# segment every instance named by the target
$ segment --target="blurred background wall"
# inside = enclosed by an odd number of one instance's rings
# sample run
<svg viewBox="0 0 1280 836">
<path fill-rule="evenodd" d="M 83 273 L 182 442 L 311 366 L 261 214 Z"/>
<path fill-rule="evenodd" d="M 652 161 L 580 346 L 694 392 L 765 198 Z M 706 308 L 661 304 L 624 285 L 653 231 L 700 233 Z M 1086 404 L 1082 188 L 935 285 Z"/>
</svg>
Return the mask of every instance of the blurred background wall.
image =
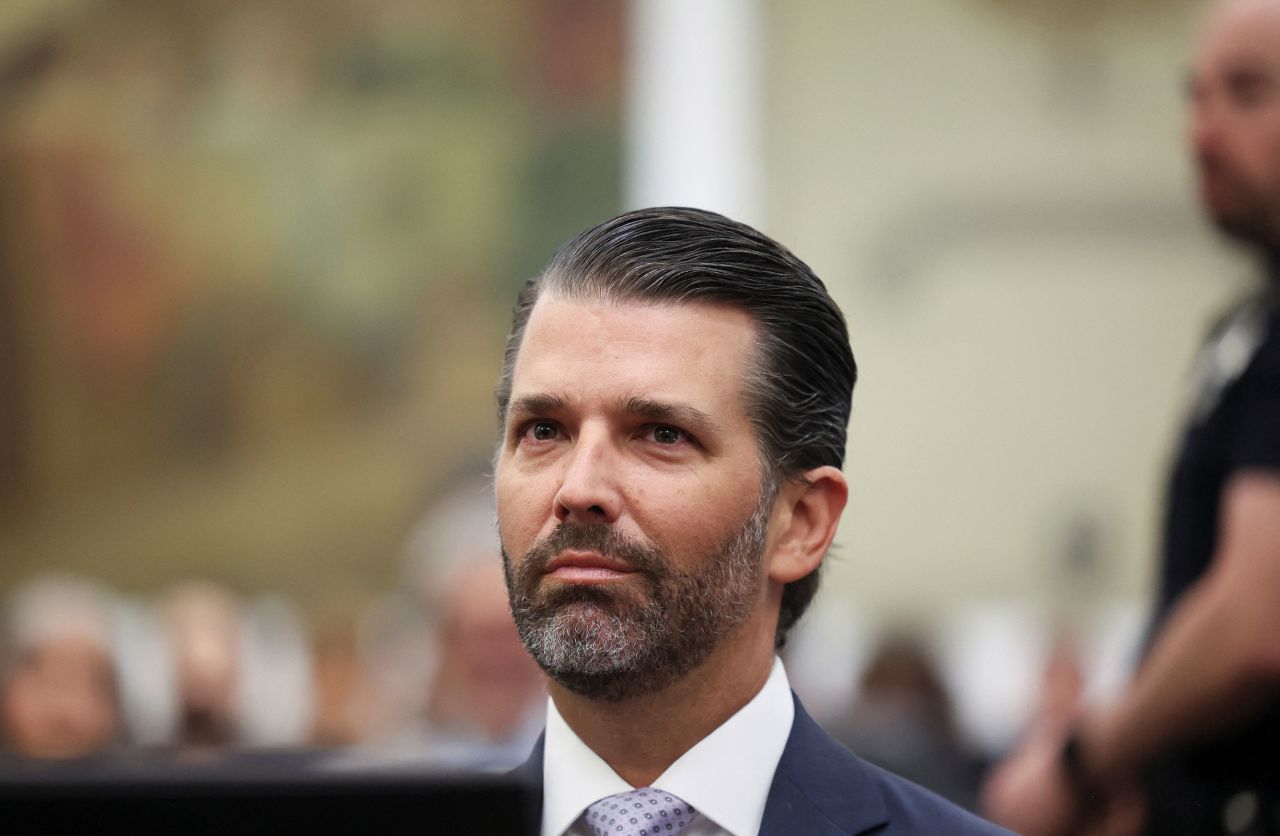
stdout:
<svg viewBox="0 0 1280 836">
<path fill-rule="evenodd" d="M 438 473 L 464 454 L 488 449 L 494 426 L 491 391 L 513 294 L 561 239 L 619 207 L 619 89 L 622 60 L 621 6 L 586 2 L 251 2 L 6 2 L 0 21 L 3 67 L 0 83 L 0 343 L 4 348 L 0 433 L 0 584 L 51 566 L 87 572 L 128 588 L 148 589 L 194 573 L 249 587 L 286 588 L 308 598 L 383 588 L 394 574 L 405 533 L 428 500 Z"/>
<path fill-rule="evenodd" d="M 927 636 L 949 684 L 965 737 L 988 754 L 1007 746 L 1039 696 L 1041 673 L 1056 647 L 1082 666 L 1086 687 L 1099 698 L 1116 688 L 1132 663 L 1153 579 L 1165 473 L 1184 409 L 1194 351 L 1219 310 L 1249 284 L 1249 266 L 1220 244 L 1199 215 L 1184 134 L 1186 60 L 1202 2 L 983 0 L 910 0 L 889 5 L 816 1 L 762 5 L 762 153 L 767 229 L 802 255 L 828 283 L 847 314 L 861 374 L 854 400 L 847 468 L 853 487 L 823 594 L 792 664 L 813 687 L 806 700 L 837 716 L 860 689 L 856 674 L 890 624 Z M 858 659 L 849 671 L 832 668 L 831 658 Z"/>
</svg>

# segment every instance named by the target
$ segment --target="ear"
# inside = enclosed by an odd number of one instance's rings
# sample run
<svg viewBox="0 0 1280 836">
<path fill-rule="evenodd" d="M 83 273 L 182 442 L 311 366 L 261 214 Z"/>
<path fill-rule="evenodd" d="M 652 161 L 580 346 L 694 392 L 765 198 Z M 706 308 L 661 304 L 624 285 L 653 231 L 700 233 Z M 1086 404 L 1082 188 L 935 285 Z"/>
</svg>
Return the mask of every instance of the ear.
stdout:
<svg viewBox="0 0 1280 836">
<path fill-rule="evenodd" d="M 783 584 L 803 578 L 819 567 L 832 541 L 848 497 L 848 483 L 843 473 L 835 467 L 824 466 L 805 472 L 801 480 L 788 481 L 780 488 L 773 519 L 778 528 L 774 547 L 769 560 L 768 573 L 770 580 Z"/>
</svg>

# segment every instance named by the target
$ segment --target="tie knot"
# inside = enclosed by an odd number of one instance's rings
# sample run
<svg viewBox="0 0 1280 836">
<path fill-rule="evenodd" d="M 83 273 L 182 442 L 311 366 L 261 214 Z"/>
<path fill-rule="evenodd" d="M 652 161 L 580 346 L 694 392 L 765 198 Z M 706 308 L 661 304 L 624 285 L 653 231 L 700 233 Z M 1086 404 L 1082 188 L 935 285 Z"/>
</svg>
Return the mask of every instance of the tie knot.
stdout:
<svg viewBox="0 0 1280 836">
<path fill-rule="evenodd" d="M 585 820 L 597 836 L 664 836 L 681 832 L 698 816 L 697 811 L 675 795 L 656 788 L 645 787 L 608 796 L 590 805 L 584 814 Z"/>
</svg>

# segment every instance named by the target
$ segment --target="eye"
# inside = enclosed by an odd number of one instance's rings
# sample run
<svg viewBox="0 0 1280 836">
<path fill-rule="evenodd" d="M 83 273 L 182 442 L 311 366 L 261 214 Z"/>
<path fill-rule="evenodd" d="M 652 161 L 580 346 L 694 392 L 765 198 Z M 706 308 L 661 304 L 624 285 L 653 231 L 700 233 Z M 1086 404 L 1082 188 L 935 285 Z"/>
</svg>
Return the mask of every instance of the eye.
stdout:
<svg viewBox="0 0 1280 836">
<path fill-rule="evenodd" d="M 668 425 L 654 425 L 649 428 L 647 436 L 662 446 L 671 446 L 691 441 L 691 437 L 684 431 L 676 427 Z"/>
<path fill-rule="evenodd" d="M 553 422 L 547 421 L 536 421 L 530 424 L 526 432 L 531 439 L 538 441 L 544 441 L 553 440 L 556 436 L 558 432 L 558 428 Z"/>
<path fill-rule="evenodd" d="M 524 446 L 539 446 L 558 440 L 562 435 L 562 430 L 559 424 L 555 421 L 543 419 L 537 419 L 520 422 L 515 426 L 511 437 L 513 445 Z"/>
<path fill-rule="evenodd" d="M 1271 95 L 1274 85 L 1272 81 L 1263 73 L 1250 70 L 1243 70 L 1233 74 L 1228 78 L 1227 86 L 1232 102 L 1239 107 L 1253 107 L 1265 103 Z"/>
</svg>

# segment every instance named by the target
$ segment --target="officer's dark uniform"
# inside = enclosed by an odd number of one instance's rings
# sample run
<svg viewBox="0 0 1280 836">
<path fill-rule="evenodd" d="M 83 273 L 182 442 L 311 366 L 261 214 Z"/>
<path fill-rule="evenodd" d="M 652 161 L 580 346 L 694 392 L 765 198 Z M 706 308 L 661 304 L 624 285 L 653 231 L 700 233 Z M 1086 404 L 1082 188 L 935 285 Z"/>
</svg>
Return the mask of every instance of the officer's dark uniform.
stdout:
<svg viewBox="0 0 1280 836">
<path fill-rule="evenodd" d="M 1269 471 L 1280 477 L 1280 257 L 1273 263 L 1268 291 L 1236 308 L 1215 328 L 1196 365 L 1196 398 L 1169 489 L 1158 607 L 1150 635 L 1156 636 L 1180 596 L 1206 572 L 1216 551 L 1220 532 L 1219 512 L 1223 491 L 1232 477 L 1243 471 Z M 1162 836 L 1221 834 L 1280 834 L 1280 701 L 1278 697 L 1257 717 L 1227 735 L 1176 751 L 1153 765 L 1146 777 L 1149 801 L 1147 833 Z"/>
</svg>

